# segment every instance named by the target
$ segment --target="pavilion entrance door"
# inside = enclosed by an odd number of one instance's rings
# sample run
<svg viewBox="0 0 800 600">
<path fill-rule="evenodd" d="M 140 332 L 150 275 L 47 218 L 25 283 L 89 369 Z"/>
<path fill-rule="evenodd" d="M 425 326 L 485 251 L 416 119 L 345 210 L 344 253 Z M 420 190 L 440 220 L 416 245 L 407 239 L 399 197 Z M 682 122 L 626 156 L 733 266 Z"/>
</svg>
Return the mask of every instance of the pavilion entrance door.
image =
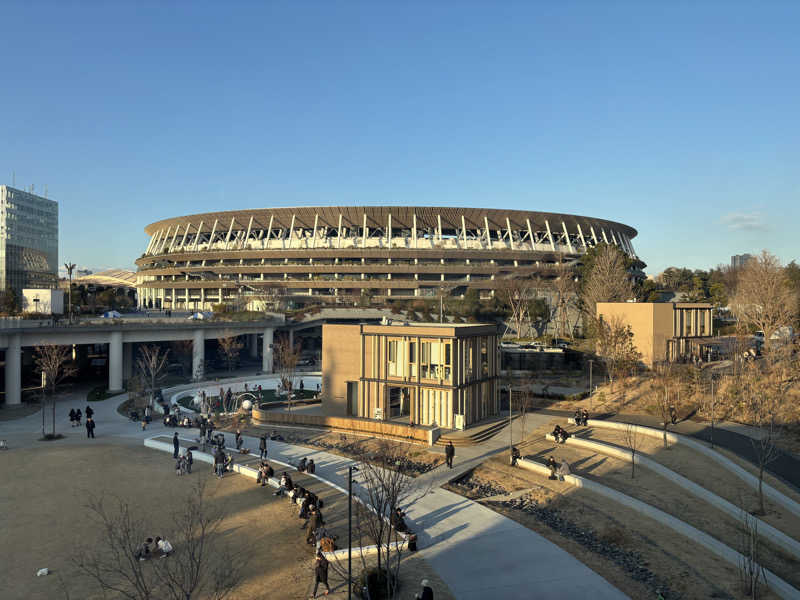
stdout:
<svg viewBox="0 0 800 600">
<path fill-rule="evenodd" d="M 411 395 L 408 387 L 403 387 L 387 386 L 389 413 L 389 418 L 396 418 L 410 415 L 411 405 Z"/>
</svg>

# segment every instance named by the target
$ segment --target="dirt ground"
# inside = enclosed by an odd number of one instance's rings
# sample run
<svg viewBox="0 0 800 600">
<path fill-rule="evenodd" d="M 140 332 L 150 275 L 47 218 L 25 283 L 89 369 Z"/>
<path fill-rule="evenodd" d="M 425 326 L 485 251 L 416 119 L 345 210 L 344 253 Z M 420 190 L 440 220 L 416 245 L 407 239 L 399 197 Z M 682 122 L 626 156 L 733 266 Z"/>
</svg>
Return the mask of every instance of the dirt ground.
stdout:
<svg viewBox="0 0 800 600">
<path fill-rule="evenodd" d="M 596 481 L 640 500 L 682 520 L 737 550 L 741 542 L 741 530 L 736 520 L 711 505 L 693 496 L 667 479 L 646 468 L 637 468 L 632 479 L 630 463 L 599 453 L 565 444 L 556 446 L 551 441 L 539 440 L 531 443 L 524 448 L 523 454 L 543 463 L 552 454 L 560 464 L 561 459 L 568 462 L 573 473 Z M 800 561 L 766 542 L 761 542 L 762 564 L 793 585 L 800 586 Z M 735 503 L 737 481 L 730 475 L 726 476 L 710 466 L 706 475 L 703 468 L 694 466 L 682 469 L 682 474 L 704 485 L 708 483 L 722 491 Z M 794 517 L 790 517 L 771 505 L 772 512 L 767 520 L 791 536 L 800 530 L 800 525 Z M 655 457 L 668 456 L 672 451 L 663 451 L 655 451 Z M 693 455 L 688 454 L 684 457 L 687 463 L 692 463 Z M 681 456 L 670 461 L 681 463 Z"/>
<path fill-rule="evenodd" d="M 64 448 L 54 445 L 41 448 L 4 452 L 0 464 L 0 529 L 3 533 L 0 549 L 0 579 L 3 583 L 2 599 L 7 600 L 47 600 L 65 598 L 63 584 L 72 598 L 91 599 L 101 597 L 93 583 L 77 574 L 71 562 L 75 547 L 93 544 L 99 533 L 85 506 L 89 493 L 121 496 L 130 500 L 136 511 L 146 519 L 153 536 L 169 532 L 168 514 L 193 490 L 194 479 L 206 477 L 210 503 L 223 505 L 227 515 L 223 525 L 224 532 L 236 548 L 247 548 L 250 559 L 243 582 L 233 593 L 232 598 L 272 599 L 279 588 L 281 598 L 303 599 L 309 596 L 313 575 L 311 546 L 307 545 L 294 506 L 244 477 L 231 474 L 220 480 L 212 476 L 210 466 L 196 462 L 192 475 L 176 477 L 170 454 L 141 447 L 99 444 Z M 421 559 L 413 558 L 402 568 L 403 589 L 415 590 L 421 577 L 430 578 L 438 598 L 452 598 L 445 585 Z M 329 577 L 333 592 L 331 598 L 345 598 L 346 587 L 333 564 Z M 35 577 L 36 571 L 44 566 L 52 570 L 48 577 Z"/>
<path fill-rule="evenodd" d="M 737 570 L 671 530 L 627 508 L 608 503 L 606 499 L 523 470 L 509 467 L 507 455 L 492 458 L 475 470 L 473 476 L 478 482 L 504 486 L 508 490 L 526 490 L 522 497 L 534 501 L 540 506 L 555 511 L 562 523 L 571 523 L 586 531 L 593 531 L 600 540 L 609 540 L 624 550 L 640 555 L 642 564 L 667 585 L 669 592 L 662 590 L 666 598 L 744 598 L 739 589 Z M 652 598 L 655 594 L 651 588 L 635 578 L 610 557 L 593 551 L 562 533 L 536 516 L 495 502 L 486 502 L 488 506 L 532 529 L 569 552 L 632 598 Z M 468 496 L 473 496 L 457 486 L 452 486 L 453 490 Z M 768 591 L 762 598 L 774 598 Z"/>
<path fill-rule="evenodd" d="M 259 437 L 265 433 L 278 432 L 286 442 L 332 453 L 358 460 L 369 454 L 377 451 L 384 440 L 363 436 L 351 435 L 343 433 L 297 428 L 284 428 L 270 425 L 258 426 L 251 425 L 242 429 L 242 433 L 248 436 Z M 443 452 L 429 451 L 426 446 L 402 441 L 389 441 L 395 449 L 405 455 L 408 464 L 402 471 L 406 474 L 413 477 L 433 469 L 444 462 Z M 232 431 L 236 428 L 232 426 L 226 426 L 226 431 Z"/>
</svg>

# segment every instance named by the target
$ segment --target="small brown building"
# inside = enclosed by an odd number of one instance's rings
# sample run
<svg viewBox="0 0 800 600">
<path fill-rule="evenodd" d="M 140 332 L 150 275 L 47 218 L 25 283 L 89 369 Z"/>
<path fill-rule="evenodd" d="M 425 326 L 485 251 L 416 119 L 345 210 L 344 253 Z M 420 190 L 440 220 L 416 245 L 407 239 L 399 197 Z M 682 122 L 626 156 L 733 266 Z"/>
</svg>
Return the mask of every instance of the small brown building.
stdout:
<svg viewBox="0 0 800 600">
<path fill-rule="evenodd" d="M 499 369 L 497 329 L 494 325 L 411 323 L 399 322 L 385 325 L 351 325 L 327 324 L 323 326 L 322 368 L 323 374 L 323 411 L 325 415 L 358 417 L 461 429 L 498 413 L 497 384 Z"/>
<path fill-rule="evenodd" d="M 713 336 L 712 305 L 705 303 L 664 303 L 614 302 L 612 303 L 597 303 L 597 316 L 603 318 L 620 317 L 622 321 L 630 326 L 633 333 L 633 341 L 637 349 L 642 355 L 643 362 L 649 366 L 666 360 L 673 361 L 690 358 L 700 342 Z"/>
</svg>

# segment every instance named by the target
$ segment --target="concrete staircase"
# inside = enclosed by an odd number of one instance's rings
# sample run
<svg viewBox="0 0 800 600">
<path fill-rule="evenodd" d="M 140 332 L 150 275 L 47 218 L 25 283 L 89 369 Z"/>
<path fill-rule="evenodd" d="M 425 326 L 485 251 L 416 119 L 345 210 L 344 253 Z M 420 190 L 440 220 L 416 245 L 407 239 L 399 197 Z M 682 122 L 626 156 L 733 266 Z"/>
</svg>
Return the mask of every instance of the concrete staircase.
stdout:
<svg viewBox="0 0 800 600">
<path fill-rule="evenodd" d="M 452 442 L 453 446 L 458 447 L 473 446 L 481 443 L 491 438 L 508 425 L 509 421 L 507 417 L 506 418 L 494 419 L 490 422 L 472 427 L 464 431 L 458 431 L 447 433 L 439 437 L 435 444 L 438 446 L 445 446 L 448 442 Z"/>
</svg>

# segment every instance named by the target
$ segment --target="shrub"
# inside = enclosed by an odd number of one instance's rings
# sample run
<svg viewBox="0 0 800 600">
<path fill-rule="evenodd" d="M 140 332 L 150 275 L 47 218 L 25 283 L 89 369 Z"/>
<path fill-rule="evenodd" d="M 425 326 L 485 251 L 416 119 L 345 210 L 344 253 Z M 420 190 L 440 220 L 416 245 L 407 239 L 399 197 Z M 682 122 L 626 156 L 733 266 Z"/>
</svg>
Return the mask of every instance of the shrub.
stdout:
<svg viewBox="0 0 800 600">
<path fill-rule="evenodd" d="M 367 597 L 371 600 L 387 600 L 391 597 L 387 593 L 387 576 L 394 578 L 393 574 L 389 574 L 381 568 L 380 572 L 377 568 L 371 568 L 362 572 L 359 578 L 358 590 L 367 589 L 368 593 Z M 397 583 L 392 587 L 397 587 Z"/>
</svg>

